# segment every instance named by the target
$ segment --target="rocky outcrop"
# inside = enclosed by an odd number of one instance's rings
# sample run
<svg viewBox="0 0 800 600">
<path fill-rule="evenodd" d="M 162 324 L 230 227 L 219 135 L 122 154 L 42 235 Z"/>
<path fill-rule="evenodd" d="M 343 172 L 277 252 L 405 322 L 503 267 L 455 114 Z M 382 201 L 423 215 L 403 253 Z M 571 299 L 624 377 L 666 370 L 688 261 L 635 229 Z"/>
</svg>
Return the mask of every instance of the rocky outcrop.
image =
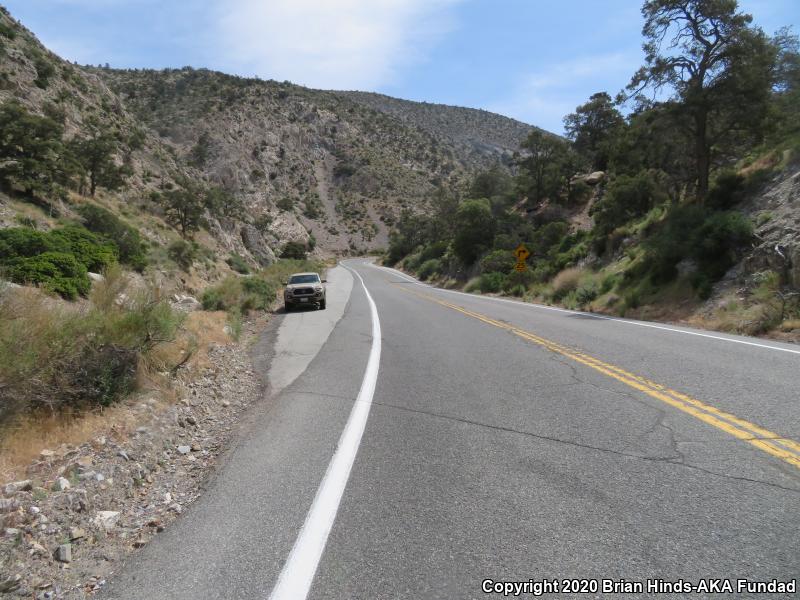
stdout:
<svg viewBox="0 0 800 600">
<path fill-rule="evenodd" d="M 585 174 L 576 175 L 571 179 L 570 183 L 573 184 L 580 182 L 584 183 L 591 186 L 595 186 L 604 181 L 606 177 L 606 173 L 603 171 L 596 171 L 591 173 Z"/>
<path fill-rule="evenodd" d="M 768 269 L 780 273 L 785 283 L 796 289 L 800 289 L 800 165 L 796 164 L 774 176 L 762 191 L 749 200 L 743 208 L 757 225 L 755 232 L 757 241 L 755 246 L 744 258 L 741 264 L 741 272 L 745 277 Z"/>
<path fill-rule="evenodd" d="M 244 225 L 241 229 L 241 236 L 243 244 L 247 250 L 262 267 L 266 267 L 272 264 L 276 261 L 276 257 L 272 249 L 268 246 L 261 233 L 253 225 Z"/>
</svg>

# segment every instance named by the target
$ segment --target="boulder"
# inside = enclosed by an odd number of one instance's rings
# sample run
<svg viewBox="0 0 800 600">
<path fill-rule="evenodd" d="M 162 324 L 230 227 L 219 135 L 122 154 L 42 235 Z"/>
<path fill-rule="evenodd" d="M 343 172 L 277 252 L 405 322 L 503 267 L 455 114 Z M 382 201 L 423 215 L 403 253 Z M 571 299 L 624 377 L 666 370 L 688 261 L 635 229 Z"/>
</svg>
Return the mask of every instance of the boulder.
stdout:
<svg viewBox="0 0 800 600">
<path fill-rule="evenodd" d="M 202 304 L 195 298 L 193 296 L 173 294 L 173 300 L 171 304 L 173 308 L 182 312 L 191 312 L 199 310 L 202 310 Z"/>
<path fill-rule="evenodd" d="M 105 280 L 104 276 L 100 274 L 92 272 L 87 272 L 87 275 L 91 281 L 96 282 L 101 282 Z"/>
<path fill-rule="evenodd" d="M 11 496 L 19 492 L 24 491 L 30 491 L 32 488 L 32 484 L 31 480 L 23 480 L 9 483 L 4 486 L 3 490 L 4 496 Z"/>
<path fill-rule="evenodd" d="M 597 171 L 589 174 L 590 175 L 585 176 L 584 181 L 587 185 L 594 186 L 602 182 L 605 178 L 605 171 Z"/>
<path fill-rule="evenodd" d="M 60 544 L 56 549 L 54 553 L 54 558 L 59 562 L 65 563 L 69 563 L 72 561 L 72 557 L 71 544 Z"/>
<path fill-rule="evenodd" d="M 120 512 L 116 511 L 98 511 L 93 520 L 95 525 L 107 531 L 114 528 L 120 516 Z"/>
<path fill-rule="evenodd" d="M 242 241 L 245 247 L 259 264 L 263 267 L 267 267 L 276 262 L 276 257 L 273 251 L 266 243 L 262 234 L 253 226 L 248 224 L 243 226 L 241 230 L 241 235 Z"/>
</svg>

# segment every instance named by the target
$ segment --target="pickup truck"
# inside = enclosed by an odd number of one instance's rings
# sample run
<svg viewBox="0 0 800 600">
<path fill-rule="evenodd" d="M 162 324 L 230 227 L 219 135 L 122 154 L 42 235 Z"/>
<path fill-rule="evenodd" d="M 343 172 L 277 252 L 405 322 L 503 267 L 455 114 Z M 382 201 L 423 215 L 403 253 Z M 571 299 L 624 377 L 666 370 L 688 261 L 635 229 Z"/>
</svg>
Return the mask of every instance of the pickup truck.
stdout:
<svg viewBox="0 0 800 600">
<path fill-rule="evenodd" d="M 285 287 L 284 294 L 284 303 L 286 312 L 290 312 L 293 308 L 301 306 L 314 306 L 318 309 L 323 310 L 326 308 L 326 287 L 322 284 L 326 283 L 326 279 L 321 279 L 318 273 L 309 272 L 292 274 L 286 282 L 284 282 Z"/>
</svg>

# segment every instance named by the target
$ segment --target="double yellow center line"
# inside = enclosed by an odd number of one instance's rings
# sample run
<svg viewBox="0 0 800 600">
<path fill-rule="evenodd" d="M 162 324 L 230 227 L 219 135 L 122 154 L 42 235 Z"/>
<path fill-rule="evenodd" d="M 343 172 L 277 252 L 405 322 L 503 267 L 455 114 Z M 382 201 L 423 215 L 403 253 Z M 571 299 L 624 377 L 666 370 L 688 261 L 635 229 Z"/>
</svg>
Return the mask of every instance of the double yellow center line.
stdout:
<svg viewBox="0 0 800 600">
<path fill-rule="evenodd" d="M 413 291 L 404 286 L 397 286 L 407 292 L 511 333 L 519 337 L 543 347 L 550 351 L 575 361 L 674 407 L 747 443 L 800 469 L 800 444 L 729 413 L 725 412 L 689 396 L 586 354 L 567 347 L 527 331 L 429 295 Z"/>
</svg>

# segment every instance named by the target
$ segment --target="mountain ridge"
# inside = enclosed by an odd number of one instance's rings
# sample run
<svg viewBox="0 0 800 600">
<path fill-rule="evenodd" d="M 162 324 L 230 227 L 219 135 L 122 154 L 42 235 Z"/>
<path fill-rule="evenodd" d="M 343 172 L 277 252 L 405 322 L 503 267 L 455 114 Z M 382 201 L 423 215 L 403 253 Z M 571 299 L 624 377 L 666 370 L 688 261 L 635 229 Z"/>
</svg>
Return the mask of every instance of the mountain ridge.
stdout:
<svg viewBox="0 0 800 600">
<path fill-rule="evenodd" d="M 223 188 L 244 204 L 245 212 L 239 220 L 208 218 L 208 230 L 224 252 L 236 252 L 257 263 L 256 247 L 267 245 L 275 254 L 290 240 L 316 247 L 316 253 L 344 254 L 386 247 L 388 232 L 402 211 L 425 212 L 438 187 L 465 188 L 474 174 L 497 163 L 507 164 L 532 126 L 484 110 L 405 100 L 368 92 L 315 90 L 286 82 L 240 77 L 206 69 L 115 69 L 71 64 L 45 48 L 34 34 L 3 10 L 4 35 L 0 35 L 0 102 L 18 101 L 34 114 L 51 115 L 63 121 L 67 140 L 101 130 L 111 132 L 121 141 L 116 159 L 132 170 L 124 188 L 114 195 L 123 205 L 142 213 L 144 219 L 164 217 L 159 206 L 150 199 L 188 179 Z M 168 236 L 146 230 L 144 235 L 163 243 Z"/>
</svg>

